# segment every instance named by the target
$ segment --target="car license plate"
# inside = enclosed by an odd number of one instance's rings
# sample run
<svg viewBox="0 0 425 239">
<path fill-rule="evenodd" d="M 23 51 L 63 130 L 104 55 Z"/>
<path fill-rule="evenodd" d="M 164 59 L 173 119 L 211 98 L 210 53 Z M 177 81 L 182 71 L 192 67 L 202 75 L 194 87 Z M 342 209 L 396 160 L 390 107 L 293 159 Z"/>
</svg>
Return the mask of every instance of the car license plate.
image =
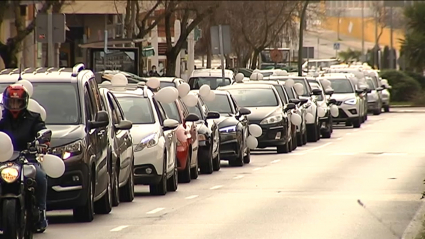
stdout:
<svg viewBox="0 0 425 239">
<path fill-rule="evenodd" d="M 281 138 L 281 132 L 278 132 L 275 137 L 276 141 L 277 140 Z"/>
</svg>

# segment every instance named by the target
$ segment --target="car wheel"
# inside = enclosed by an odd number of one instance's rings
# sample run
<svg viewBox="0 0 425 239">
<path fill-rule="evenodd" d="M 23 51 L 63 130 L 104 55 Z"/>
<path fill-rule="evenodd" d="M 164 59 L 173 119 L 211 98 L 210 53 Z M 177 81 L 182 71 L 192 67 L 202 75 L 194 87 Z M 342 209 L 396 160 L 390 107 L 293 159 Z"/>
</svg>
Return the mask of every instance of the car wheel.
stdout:
<svg viewBox="0 0 425 239">
<path fill-rule="evenodd" d="M 307 129 L 307 138 L 308 142 L 317 142 L 317 129 L 316 124 L 308 124 L 310 125 L 306 125 Z"/>
<path fill-rule="evenodd" d="M 383 109 L 380 108 L 378 109 L 377 109 L 373 111 L 373 115 L 380 115 L 381 114 L 381 110 Z"/>
<path fill-rule="evenodd" d="M 107 214 L 111 212 L 112 208 L 112 193 L 113 189 L 112 188 L 112 184 L 110 174 L 110 172 L 108 172 L 107 179 L 108 180 L 107 185 L 106 191 L 104 195 L 99 200 L 94 203 L 94 212 L 97 214 Z"/>
<path fill-rule="evenodd" d="M 199 167 L 198 162 L 200 161 L 197 161 L 195 167 L 194 167 L 189 170 L 191 170 L 190 174 L 191 172 L 191 179 L 197 179 L 199 175 Z M 192 158 L 191 159 L 192 161 Z"/>
<path fill-rule="evenodd" d="M 359 116 L 358 118 L 353 121 L 353 123 L 352 123 L 354 128 L 360 128 L 361 126 L 361 120 Z"/>
<path fill-rule="evenodd" d="M 232 166 L 242 167 L 244 164 L 244 153 L 243 148 L 245 147 L 240 147 L 238 156 L 236 158 L 229 160 L 229 165 Z"/>
<path fill-rule="evenodd" d="M 306 129 L 305 129 L 302 137 L 303 143 L 303 145 L 306 145 L 308 141 L 308 134 Z"/>
<path fill-rule="evenodd" d="M 208 147 L 208 150 L 200 150 L 198 156 L 199 154 L 198 159 L 202 157 L 203 161 L 200 166 L 200 172 L 203 174 L 212 174 L 213 172 L 213 165 L 212 150 L 213 146 L 211 142 L 209 149 Z"/>
<path fill-rule="evenodd" d="M 250 148 L 247 148 L 246 153 L 246 155 L 245 155 L 243 160 L 245 164 L 249 164 L 250 162 Z"/>
<path fill-rule="evenodd" d="M 382 108 L 384 108 L 384 112 L 390 112 L 390 106 L 388 105 L 386 105 Z"/>
<path fill-rule="evenodd" d="M 133 170 L 134 168 L 133 163 L 131 163 L 129 177 L 127 180 L 127 181 L 126 185 L 119 189 L 120 191 L 120 199 L 124 202 L 131 202 L 133 201 L 135 196 L 134 189 L 134 175 Z"/>
<path fill-rule="evenodd" d="M 287 153 L 291 152 L 289 150 L 289 145 L 290 147 L 289 143 L 291 142 L 287 141 L 284 145 L 281 145 L 277 146 L 277 153 Z"/>
<path fill-rule="evenodd" d="M 119 187 L 118 176 L 118 172 L 117 172 L 119 169 L 118 164 L 114 170 L 113 168 L 111 183 L 112 181 L 112 205 L 114 206 L 118 206 L 120 202 Z"/>
<path fill-rule="evenodd" d="M 75 221 L 80 222 L 89 222 L 93 221 L 94 217 L 94 202 L 93 204 L 94 198 L 94 184 L 92 180 L 89 180 L 87 188 L 88 194 L 87 192 L 87 197 L 85 205 L 77 207 L 78 208 L 73 209 L 73 217 Z M 88 176 L 91 177 L 91 175 Z"/>
<path fill-rule="evenodd" d="M 213 160 L 213 170 L 215 171 L 219 171 L 221 167 L 220 149 L 220 145 L 218 142 L 217 149 L 217 155 Z"/>
<path fill-rule="evenodd" d="M 303 144 L 303 135 L 300 133 L 302 132 L 298 132 L 296 133 L 297 137 L 297 146 L 302 146 Z"/>
<path fill-rule="evenodd" d="M 186 160 L 186 165 L 184 170 L 179 172 L 178 175 L 178 182 L 181 183 L 189 183 L 191 180 L 191 172 L 190 163 L 191 153 L 190 155 L 191 150 L 189 148 Z"/>
<path fill-rule="evenodd" d="M 166 168 L 167 156 L 166 152 L 164 152 L 163 161 L 163 173 L 162 173 L 160 181 L 159 180 L 158 184 L 153 184 L 149 185 L 150 189 L 150 193 L 153 195 L 166 195 L 167 191 L 167 172 Z"/>
<path fill-rule="evenodd" d="M 173 192 L 177 190 L 178 186 L 178 171 L 177 167 L 175 167 L 173 173 L 173 174 L 167 181 L 167 190 L 171 192 L 171 191 Z"/>
</svg>

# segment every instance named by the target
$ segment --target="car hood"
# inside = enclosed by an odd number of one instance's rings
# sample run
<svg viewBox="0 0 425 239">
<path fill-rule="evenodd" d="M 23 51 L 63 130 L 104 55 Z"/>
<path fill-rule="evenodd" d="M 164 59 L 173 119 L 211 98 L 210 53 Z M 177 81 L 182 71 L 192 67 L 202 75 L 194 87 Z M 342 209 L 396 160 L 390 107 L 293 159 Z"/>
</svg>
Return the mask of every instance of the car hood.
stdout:
<svg viewBox="0 0 425 239">
<path fill-rule="evenodd" d="M 348 93 L 344 94 L 334 94 L 333 93 L 332 98 L 338 101 L 343 101 L 351 99 L 356 98 L 356 97 L 355 93 Z"/>
<path fill-rule="evenodd" d="M 225 114 L 227 115 L 222 114 L 219 119 L 215 119 L 215 121 L 219 128 L 224 128 L 229 126 L 233 126 L 237 125 L 239 121 L 233 115 Z"/>
<path fill-rule="evenodd" d="M 52 130 L 52 134 L 51 147 L 55 147 L 65 145 L 84 138 L 86 133 L 85 130 L 85 125 L 45 125 L 48 129 Z"/>
<path fill-rule="evenodd" d="M 248 107 L 248 109 L 252 112 L 246 117 L 250 120 L 261 120 L 273 115 L 277 113 L 281 113 L 282 112 L 281 107 L 277 106 L 275 107 Z"/>
<path fill-rule="evenodd" d="M 138 144 L 142 141 L 141 140 L 148 136 L 152 134 L 157 133 L 157 128 L 155 124 L 133 124 L 132 128 L 130 130 L 131 135 L 133 140 L 133 144 Z"/>
</svg>

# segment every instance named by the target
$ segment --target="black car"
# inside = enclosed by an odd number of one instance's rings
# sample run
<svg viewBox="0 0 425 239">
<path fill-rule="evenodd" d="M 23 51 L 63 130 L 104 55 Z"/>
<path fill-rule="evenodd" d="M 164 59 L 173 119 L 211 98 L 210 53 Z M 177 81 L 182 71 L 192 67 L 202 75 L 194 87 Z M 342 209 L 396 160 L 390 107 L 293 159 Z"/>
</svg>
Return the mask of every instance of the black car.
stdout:
<svg viewBox="0 0 425 239">
<path fill-rule="evenodd" d="M 232 96 L 236 101 L 239 106 L 245 107 L 252 111 L 248 116 L 248 119 L 250 123 L 259 125 L 262 129 L 262 135 L 258 139 L 258 148 L 277 147 L 277 153 L 288 153 L 291 149 L 291 127 L 287 112 L 296 108 L 294 103 L 289 103 L 285 107 L 279 97 L 279 95 L 274 86 L 266 84 L 233 84 L 235 85 L 226 86 L 218 89 L 229 91 Z"/>
<path fill-rule="evenodd" d="M 220 114 L 218 112 L 210 111 L 200 96 L 196 93 L 198 96 L 198 104 L 192 107 L 186 105 L 186 106 L 190 113 L 197 115 L 199 119 L 196 123 L 198 134 L 199 147 L 198 152 L 198 160 L 200 172 L 204 174 L 210 174 L 214 171 L 218 171 L 220 168 L 219 141 L 219 136 L 218 127 L 214 120 L 220 118 Z"/>
<path fill-rule="evenodd" d="M 47 111 L 46 125 L 53 133 L 51 144 L 52 153 L 62 158 L 65 162 L 66 172 L 59 178 L 48 178 L 47 210 L 54 210 L 73 209 L 74 220 L 82 222 L 88 222 L 94 220 L 94 213 L 101 214 L 108 214 L 112 208 L 112 196 L 111 169 L 112 157 L 108 153 L 109 144 L 107 133 L 107 127 L 109 123 L 109 116 L 103 104 L 94 73 L 90 70 L 85 70 L 83 64 L 79 64 L 72 68 L 33 68 L 26 69 L 22 77 L 33 84 L 34 92 L 32 98 L 38 102 Z M 19 71 L 3 70 L 0 74 L 0 91 L 18 79 Z"/>
<path fill-rule="evenodd" d="M 118 101 L 111 91 L 101 87 L 100 92 L 102 96 L 102 101 L 108 110 L 110 118 L 110 123 L 108 126 L 108 133 L 109 142 L 108 155 L 112 155 L 111 176 L 112 190 L 113 188 L 112 201 L 113 206 L 119 206 L 120 201 L 127 202 L 133 201 L 134 197 L 134 177 L 133 173 L 134 165 L 134 154 L 131 133 L 130 135 L 130 130 L 132 127 L 132 122 L 127 120 L 124 115 L 124 113 Z"/>
<path fill-rule="evenodd" d="M 241 166 L 250 163 L 250 150 L 245 143 L 249 133 L 249 122 L 247 118 L 251 111 L 245 108 L 238 107 L 235 101 L 229 92 L 216 90 L 215 93 L 215 97 L 214 101 L 205 102 L 208 108 L 220 114 L 220 118 L 213 120 L 218 124 L 220 139 L 219 151 L 221 160 L 228 160 L 230 165 L 235 166 Z"/>
</svg>

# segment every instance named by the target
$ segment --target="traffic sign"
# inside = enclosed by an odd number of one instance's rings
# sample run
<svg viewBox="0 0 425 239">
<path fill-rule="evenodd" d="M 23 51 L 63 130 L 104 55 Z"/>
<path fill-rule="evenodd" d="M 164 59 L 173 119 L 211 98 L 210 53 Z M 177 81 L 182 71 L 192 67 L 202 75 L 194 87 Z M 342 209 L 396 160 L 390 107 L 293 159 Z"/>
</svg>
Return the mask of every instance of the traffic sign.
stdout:
<svg viewBox="0 0 425 239">
<path fill-rule="evenodd" d="M 334 43 L 333 46 L 334 50 L 339 50 L 340 48 L 340 43 L 336 42 L 338 43 Z"/>
<path fill-rule="evenodd" d="M 65 14 L 59 13 L 53 13 L 52 16 L 52 30 L 51 28 L 52 39 L 53 43 L 63 43 L 66 41 L 65 18 Z M 48 43 L 49 31 L 49 19 L 48 14 L 44 13 L 38 13 L 36 19 L 36 31 L 37 41 L 41 43 Z"/>
</svg>

